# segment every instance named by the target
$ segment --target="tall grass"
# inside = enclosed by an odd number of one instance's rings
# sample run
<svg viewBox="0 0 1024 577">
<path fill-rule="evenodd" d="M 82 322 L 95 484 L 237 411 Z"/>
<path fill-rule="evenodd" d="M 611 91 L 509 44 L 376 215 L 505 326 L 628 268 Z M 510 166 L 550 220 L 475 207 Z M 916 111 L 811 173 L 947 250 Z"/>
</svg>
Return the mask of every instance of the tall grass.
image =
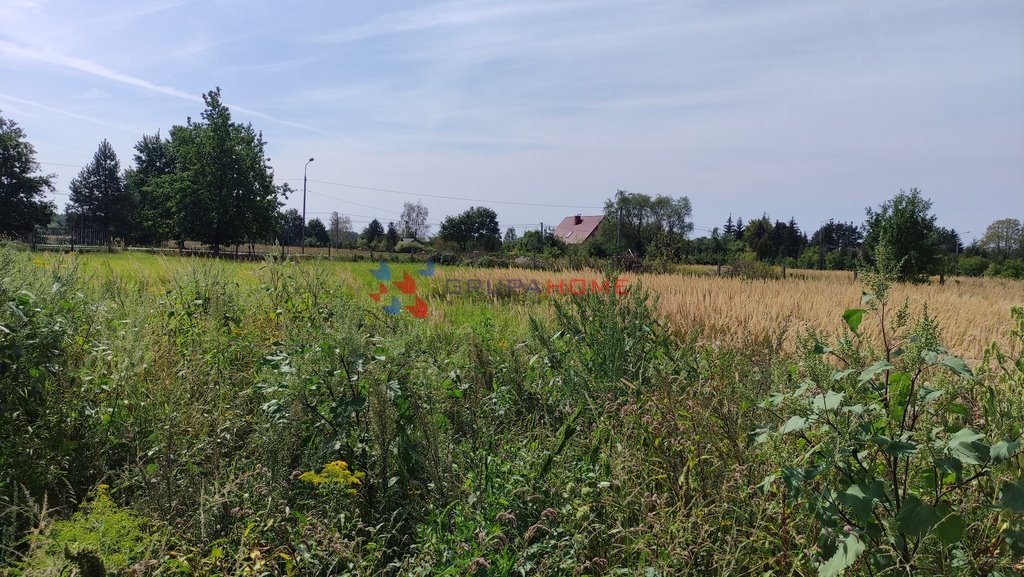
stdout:
<svg viewBox="0 0 1024 577">
<path fill-rule="evenodd" d="M 705 275 L 627 274 L 630 285 L 640 285 L 658 296 L 660 310 L 678 331 L 699 330 L 702 341 L 738 344 L 753 339 L 779 339 L 791 353 L 799 332 L 809 330 L 836 335 L 842 330 L 842 321 L 835 313 L 836 309 L 858 306 L 864 286 L 848 272 L 832 271 L 799 271 L 790 273 L 786 279 L 758 281 Z M 901 285 L 893 289 L 893 301 L 906 301 L 918 312 L 925 303 L 942 327 L 944 343 L 970 360 L 979 361 L 986 347 L 993 341 L 1012 348 L 1008 334 L 1012 326 L 1010 307 L 1024 305 L 1024 283 L 1012 279 L 950 278 L 945 284 Z M 446 271 L 437 282 L 442 285 L 447 278 L 477 278 L 494 284 L 511 279 L 537 279 L 542 287 L 572 278 L 601 279 L 600 271 L 558 272 L 489 269 L 468 271 Z M 526 298 L 519 302 L 531 302 L 537 299 Z"/>
<path fill-rule="evenodd" d="M 0 249 L 0 548 L 0 575 L 56 575 L 98 567 L 135 574 L 481 575 L 666 575 L 813 574 L 822 555 L 810 537 L 820 526 L 777 490 L 758 490 L 764 478 L 800 460 L 805 448 L 783 440 L 750 445 L 747 433 L 773 418 L 761 402 L 829 372 L 826 360 L 809 360 L 795 335 L 800 328 L 839 333 L 842 310 L 860 302 L 860 287 L 844 277 L 827 274 L 769 282 L 662 275 L 631 277 L 632 291 L 559 298 L 514 295 L 452 296 L 438 290 L 447 275 L 555 279 L 565 276 L 515 271 L 447 270 L 421 287 L 432 307 L 427 321 L 387 315 L 367 295 L 376 285 L 366 264 L 262 262 L 252 263 L 114 255 L 48 259 Z M 954 390 L 967 415 L 984 415 L 986 431 L 1019 438 L 1024 409 L 1010 391 L 1024 382 L 1019 335 L 1009 334 L 1009 306 L 1019 299 L 1017 284 L 969 283 L 897 288 L 890 299 L 910 298 L 912 309 L 927 298 L 947 344 L 982 325 L 1004 330 L 972 382 L 939 374 L 929 386 Z M 965 564 L 953 565 L 951 548 L 924 546 L 922 559 L 953 574 L 984 566 L 1007 574 L 1021 556 L 1015 544 L 1020 519 L 1000 516 L 984 552 L 964 538 L 954 546 Z M 982 484 L 996 495 L 1021 466 L 1017 455 Z M 966 521 L 981 527 L 994 518 L 981 506 Z M 871 575 L 875 568 L 854 564 L 848 572 Z"/>
</svg>

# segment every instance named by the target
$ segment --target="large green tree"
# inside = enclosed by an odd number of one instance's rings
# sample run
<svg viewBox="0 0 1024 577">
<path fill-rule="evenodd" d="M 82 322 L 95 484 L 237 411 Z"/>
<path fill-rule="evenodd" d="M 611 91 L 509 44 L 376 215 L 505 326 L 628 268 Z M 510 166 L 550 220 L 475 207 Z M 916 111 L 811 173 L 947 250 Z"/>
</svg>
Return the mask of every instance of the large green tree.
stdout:
<svg viewBox="0 0 1024 577">
<path fill-rule="evenodd" d="M 230 110 L 222 101 L 219 88 L 203 95 L 206 108 L 202 114 L 202 121 L 172 128 L 171 133 L 172 154 L 176 164 L 176 182 L 167 182 L 171 191 L 173 228 L 177 236 L 207 243 L 216 254 L 222 246 L 272 239 L 277 226 L 278 192 L 265 158 L 265 141 L 250 125 L 232 122 Z"/>
<path fill-rule="evenodd" d="M 619 244 L 621 250 L 630 250 L 642 257 L 654 242 L 663 243 L 680 244 L 693 230 L 691 201 L 685 196 L 677 198 L 660 195 L 653 197 L 643 194 L 636 194 L 620 189 L 614 197 L 605 202 L 605 217 L 600 233 L 606 243 L 614 242 Z"/>
<path fill-rule="evenodd" d="M 981 247 L 987 250 L 997 259 L 1002 259 L 1019 253 L 1024 247 L 1024 229 L 1020 220 L 1013 218 L 1004 218 L 991 223 L 978 243 Z"/>
<path fill-rule="evenodd" d="M 314 218 L 307 223 L 306 230 L 306 244 L 310 246 L 327 246 L 330 241 L 330 236 L 326 227 L 322 220 L 318 218 Z"/>
<path fill-rule="evenodd" d="M 173 226 L 173 214 L 175 182 L 175 162 L 172 151 L 171 140 L 161 137 L 159 131 L 155 134 L 143 136 L 135 145 L 134 166 L 125 171 L 125 188 L 132 201 L 135 210 L 134 219 L 135 223 L 132 235 L 134 241 L 145 244 L 151 244 L 163 241 L 175 236 Z"/>
<path fill-rule="evenodd" d="M 899 266 L 897 273 L 900 280 L 920 281 L 939 271 L 941 264 L 938 231 L 935 216 L 931 213 L 932 202 L 923 196 L 918 188 L 912 188 L 908 191 L 902 190 L 890 200 L 886 201 L 877 209 L 867 208 L 866 233 L 863 245 L 872 257 L 878 256 L 880 245 L 889 249 L 883 252 Z"/>
<path fill-rule="evenodd" d="M 133 211 L 131 199 L 126 190 L 117 155 L 108 141 L 104 139 L 99 145 L 92 159 L 70 183 L 70 202 L 65 209 L 74 228 L 90 228 L 99 230 L 108 244 L 115 238 L 126 238 L 134 226 L 131 217 Z"/>
<path fill-rule="evenodd" d="M 0 115 L 0 236 L 27 234 L 36 226 L 44 226 L 50 222 L 55 212 L 55 206 L 45 199 L 45 193 L 54 190 L 53 180 L 56 176 L 39 174 L 40 166 L 35 157 L 35 148 L 27 141 L 25 133 L 15 122 Z"/>
<path fill-rule="evenodd" d="M 279 235 L 279 241 L 281 245 L 286 246 L 299 245 L 303 231 L 303 225 L 302 216 L 297 209 L 291 208 L 278 213 L 278 223 L 277 228 Z"/>
<path fill-rule="evenodd" d="M 373 244 L 384 237 L 386 233 L 383 224 L 377 219 L 372 219 L 361 233 L 361 235 L 366 244 L 372 247 Z"/>
<path fill-rule="evenodd" d="M 472 207 L 457 216 L 447 216 L 441 225 L 438 234 L 439 239 L 457 244 L 462 251 L 474 250 L 493 251 L 501 247 L 501 234 L 496 212 L 492 209 L 485 207 Z"/>
</svg>

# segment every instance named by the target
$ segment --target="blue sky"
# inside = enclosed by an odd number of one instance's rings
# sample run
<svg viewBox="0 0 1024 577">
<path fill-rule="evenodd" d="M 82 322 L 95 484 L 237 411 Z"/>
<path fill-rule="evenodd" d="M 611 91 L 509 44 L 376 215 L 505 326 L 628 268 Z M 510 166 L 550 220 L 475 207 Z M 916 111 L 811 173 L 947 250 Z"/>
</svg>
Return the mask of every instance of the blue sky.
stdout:
<svg viewBox="0 0 1024 577">
<path fill-rule="evenodd" d="M 107 137 L 126 167 L 139 137 L 200 116 L 202 93 L 220 85 L 235 118 L 263 131 L 277 179 L 301 190 L 303 164 L 310 156 L 307 215 L 325 217 L 332 209 L 351 215 L 358 230 L 371 218 L 396 219 L 404 201 L 422 200 L 434 221 L 481 203 L 497 209 L 503 226 L 532 227 L 578 212 L 595 213 L 616 190 L 690 197 L 698 232 L 722 224 L 729 213 L 748 219 L 767 213 L 778 220 L 793 217 L 809 232 L 827 218 L 862 221 L 865 206 L 878 204 L 903 188 L 918 187 L 933 201 L 940 223 L 977 238 L 995 218 L 1024 217 L 1024 3 L 1017 1 L 880 1 L 488 0 L 261 3 L 237 0 L 107 2 L 0 0 L 0 110 L 25 128 L 46 170 L 58 174 L 58 203 L 64 206 L 69 181 Z M 301 208 L 301 193 L 286 203 Z M 410 193 L 372 191 L 342 184 Z"/>
</svg>

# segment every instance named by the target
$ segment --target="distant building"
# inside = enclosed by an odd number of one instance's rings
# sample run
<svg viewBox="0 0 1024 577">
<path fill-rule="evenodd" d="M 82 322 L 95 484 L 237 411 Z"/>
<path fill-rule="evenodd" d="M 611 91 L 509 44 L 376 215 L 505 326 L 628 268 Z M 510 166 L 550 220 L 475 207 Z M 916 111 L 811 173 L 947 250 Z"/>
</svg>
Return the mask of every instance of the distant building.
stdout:
<svg viewBox="0 0 1024 577">
<path fill-rule="evenodd" d="M 599 225 L 604 220 L 604 215 L 592 216 L 586 216 L 577 215 L 564 218 L 561 222 L 554 230 L 553 234 L 568 244 L 581 244 L 593 235 Z"/>
</svg>

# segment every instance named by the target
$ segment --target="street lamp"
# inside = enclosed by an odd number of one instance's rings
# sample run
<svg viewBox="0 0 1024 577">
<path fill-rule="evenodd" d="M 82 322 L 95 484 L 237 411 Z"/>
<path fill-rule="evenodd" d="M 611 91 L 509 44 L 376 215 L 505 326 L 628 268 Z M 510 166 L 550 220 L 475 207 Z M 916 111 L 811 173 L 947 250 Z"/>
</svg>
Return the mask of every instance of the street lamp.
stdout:
<svg viewBox="0 0 1024 577">
<path fill-rule="evenodd" d="M 958 234 L 955 239 L 955 272 L 959 277 L 959 246 L 962 242 Z M 965 231 L 964 234 L 970 234 L 970 231 Z"/>
<path fill-rule="evenodd" d="M 306 222 L 306 200 L 307 180 L 307 176 L 306 176 L 308 164 L 315 160 L 311 157 L 304 166 L 303 193 L 303 199 L 302 222 L 300 237 L 300 250 L 301 254 L 304 254 L 305 242 L 304 242 Z"/>
</svg>

